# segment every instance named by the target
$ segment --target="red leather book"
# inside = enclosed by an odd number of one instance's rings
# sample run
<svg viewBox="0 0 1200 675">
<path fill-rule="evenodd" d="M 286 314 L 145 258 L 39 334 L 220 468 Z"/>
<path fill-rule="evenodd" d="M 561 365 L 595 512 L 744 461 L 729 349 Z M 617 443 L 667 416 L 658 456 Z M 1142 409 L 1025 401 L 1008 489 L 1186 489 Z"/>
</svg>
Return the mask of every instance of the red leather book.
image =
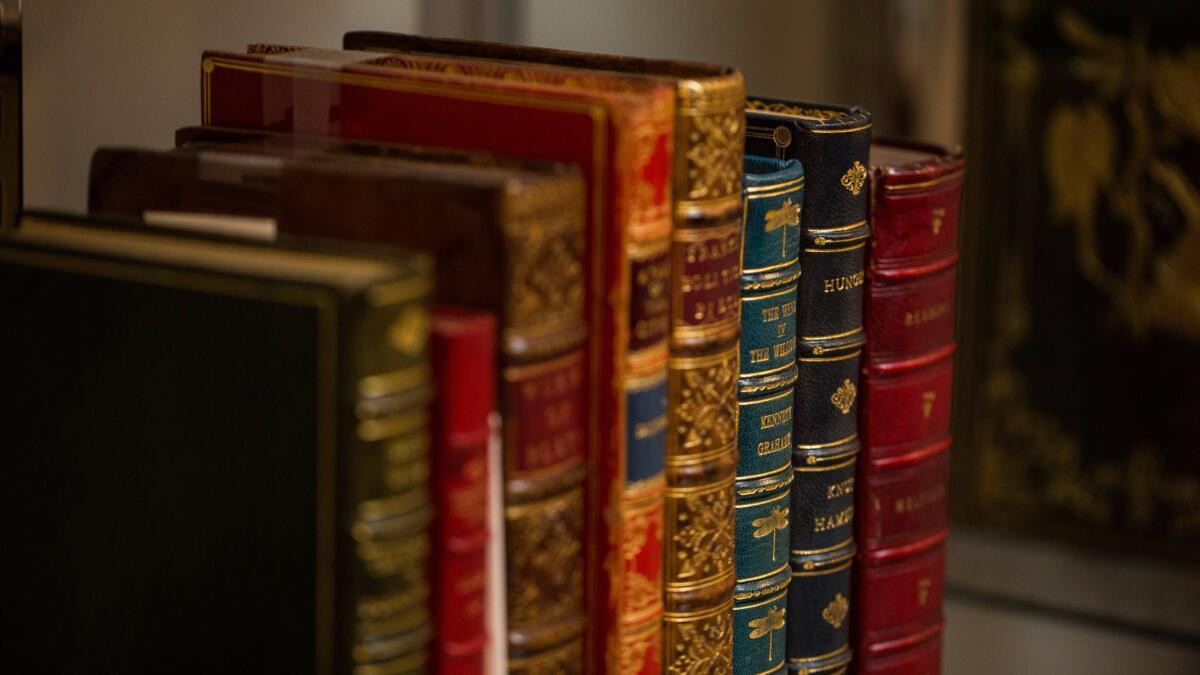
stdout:
<svg viewBox="0 0 1200 675">
<path fill-rule="evenodd" d="M 872 180 L 871 241 L 868 257 L 864 314 L 866 345 L 860 430 L 864 451 L 856 483 L 856 536 L 858 544 L 852 630 L 858 673 L 893 675 L 936 673 L 940 668 L 943 575 L 947 524 L 947 485 L 953 367 L 958 214 L 964 162 L 962 154 L 934 146 L 900 141 L 876 141 L 871 148 Z"/>
<path fill-rule="evenodd" d="M 202 107 L 204 124 L 300 132 L 498 152 L 522 157 L 578 163 L 584 174 L 587 193 L 583 300 L 588 329 L 583 360 L 564 364 L 560 378 L 531 368 L 504 369 L 505 460 L 508 573 L 509 666 L 511 672 L 575 672 L 580 670 L 584 614 L 576 612 L 583 591 L 589 626 L 618 625 L 624 569 L 621 506 L 630 430 L 627 399 L 639 383 L 665 379 L 669 304 L 661 301 L 663 269 L 669 269 L 674 91 L 672 85 L 599 73 L 431 57 L 257 47 L 251 55 L 207 53 L 202 62 Z M 583 434 L 555 433 L 556 407 L 530 398 L 576 382 L 585 383 Z M 535 298 L 555 293 L 555 288 L 531 285 L 528 291 Z M 506 422 L 512 417 L 543 421 L 516 429 Z M 539 378 L 545 387 L 523 387 L 528 378 Z M 552 257 L 529 264 L 551 266 L 559 262 Z"/>
<path fill-rule="evenodd" d="M 489 638 L 485 629 L 485 594 L 487 585 L 486 550 L 488 535 L 488 462 L 489 418 L 495 408 L 496 364 L 496 325 L 491 314 L 444 306 L 435 306 L 431 329 L 431 350 L 436 394 L 433 407 L 432 448 L 429 457 L 435 515 L 431 530 L 432 548 L 429 575 L 434 591 L 432 602 L 435 638 L 432 659 L 433 671 L 449 675 L 471 675 L 484 672 L 484 649 Z"/>
</svg>

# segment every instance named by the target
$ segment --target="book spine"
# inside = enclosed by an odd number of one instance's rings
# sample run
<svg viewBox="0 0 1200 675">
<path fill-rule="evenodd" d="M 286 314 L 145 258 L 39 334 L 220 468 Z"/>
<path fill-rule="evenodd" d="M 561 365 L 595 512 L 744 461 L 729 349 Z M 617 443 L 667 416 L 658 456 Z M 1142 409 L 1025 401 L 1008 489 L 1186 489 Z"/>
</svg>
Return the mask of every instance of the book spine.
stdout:
<svg viewBox="0 0 1200 675">
<path fill-rule="evenodd" d="M 674 163 L 675 210 L 671 254 L 671 283 L 670 358 L 668 368 L 668 421 L 664 534 L 664 664 L 669 672 L 731 672 L 733 651 L 732 612 L 734 584 L 734 484 L 737 460 L 737 387 L 740 308 L 742 150 L 744 141 L 744 86 L 740 73 L 725 77 L 681 82 L 677 92 L 676 130 L 677 146 Z"/>
<path fill-rule="evenodd" d="M 800 216 L 803 202 L 804 174 L 798 161 L 746 156 L 743 198 L 743 256 L 740 282 L 742 306 L 738 388 L 738 457 L 735 506 L 735 560 L 736 582 L 733 607 L 734 673 L 749 675 L 779 672 L 785 665 L 786 610 L 790 573 L 788 556 L 793 419 L 797 373 L 795 358 Z"/>
<path fill-rule="evenodd" d="M 625 417 L 624 466 L 618 468 L 621 482 L 619 543 L 621 576 L 614 586 L 618 596 L 616 643 L 608 643 L 606 673 L 660 673 L 662 668 L 662 561 L 665 482 L 664 469 L 667 429 L 667 376 L 670 263 L 671 191 L 665 175 L 649 170 L 657 163 L 669 168 L 673 149 L 673 109 L 667 97 L 661 103 L 627 125 L 630 139 L 618 155 L 618 164 L 627 168 L 633 206 L 624 229 L 626 233 L 625 255 L 630 297 L 625 333 L 623 380 Z M 613 654 L 619 654 L 619 663 L 612 662 Z"/>
<path fill-rule="evenodd" d="M 431 637 L 427 570 L 432 512 L 428 487 L 428 411 L 430 374 L 427 353 L 429 324 L 428 299 L 431 288 L 431 266 L 425 263 L 420 275 L 368 288 L 360 308 L 341 318 L 347 336 L 338 358 L 345 364 L 341 412 L 344 455 L 339 460 L 337 521 L 317 525 L 337 529 L 338 552 L 317 551 L 319 564 L 331 554 L 340 578 L 349 580 L 346 591 L 330 598 L 318 587 L 317 606 L 333 601 L 336 615 L 334 672 L 406 672 L 423 668 L 428 661 L 428 644 Z"/>
<path fill-rule="evenodd" d="M 492 314 L 439 306 L 434 310 L 431 334 L 435 394 L 430 483 L 434 492 L 434 515 L 429 576 L 433 590 L 432 609 L 435 634 L 432 665 L 435 672 L 465 675 L 482 672 L 487 642 L 485 596 L 489 582 L 486 566 L 486 552 L 489 536 L 489 476 L 487 451 L 490 434 L 489 419 L 495 409 L 497 335 Z"/>
<path fill-rule="evenodd" d="M 547 181 L 508 189 L 501 208 L 506 257 L 501 344 L 503 355 L 500 399 L 503 422 L 508 663 L 509 673 L 572 672 L 583 659 L 583 488 L 586 440 L 587 357 L 584 342 L 582 253 L 583 249 L 583 190 L 579 181 Z"/>
<path fill-rule="evenodd" d="M 754 115 L 750 130 L 751 138 L 769 138 L 781 156 L 799 159 L 805 170 L 805 192 L 801 223 L 800 279 L 798 292 L 797 349 L 798 380 L 794 429 L 791 541 L 792 582 L 789 589 L 787 659 L 791 672 L 830 673 L 843 671 L 850 662 L 849 623 L 852 560 L 855 553 L 854 528 L 854 481 L 859 442 L 857 430 L 860 356 L 864 341 L 862 306 L 868 199 L 867 173 L 870 127 L 869 115 L 862 113 L 833 123 L 813 117 Z"/>
<path fill-rule="evenodd" d="M 875 168 L 872 189 L 872 243 L 868 261 L 865 318 L 868 339 L 864 373 L 864 406 L 859 424 L 865 451 L 857 488 L 859 553 L 855 571 L 856 599 L 853 632 L 860 673 L 895 673 L 918 667 L 924 672 L 939 671 L 942 595 L 947 527 L 947 491 L 953 370 L 958 213 L 963 159 L 938 151 L 935 158 L 911 165 Z"/>
</svg>

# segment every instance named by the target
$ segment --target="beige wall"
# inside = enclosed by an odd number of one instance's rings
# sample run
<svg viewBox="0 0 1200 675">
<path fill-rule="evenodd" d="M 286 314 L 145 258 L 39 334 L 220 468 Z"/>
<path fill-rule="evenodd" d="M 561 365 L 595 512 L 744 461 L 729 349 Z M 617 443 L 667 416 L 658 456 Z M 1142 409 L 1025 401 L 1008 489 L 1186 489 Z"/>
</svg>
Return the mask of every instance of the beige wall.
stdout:
<svg viewBox="0 0 1200 675">
<path fill-rule="evenodd" d="M 652 0 L 606 0 L 598 3 L 579 0 L 518 0 L 523 15 L 515 39 L 535 45 L 735 64 L 744 72 L 749 93 L 771 97 L 863 105 L 875 114 L 875 133 L 912 135 L 946 144 L 961 143 L 964 129 L 964 100 L 966 3 L 961 0 L 857 0 L 852 3 L 836 3 L 825 0 Z"/>
<path fill-rule="evenodd" d="M 126 144 L 159 147 L 170 146 L 174 128 L 199 122 L 199 59 L 203 48 L 242 49 L 250 42 L 263 41 L 338 47 L 344 30 L 368 27 L 412 32 L 418 27 L 419 3 L 411 0 L 34 0 L 25 2 L 23 35 L 24 105 L 24 187 L 26 207 L 85 209 L 87 169 L 92 149 L 101 144 Z"/>
</svg>

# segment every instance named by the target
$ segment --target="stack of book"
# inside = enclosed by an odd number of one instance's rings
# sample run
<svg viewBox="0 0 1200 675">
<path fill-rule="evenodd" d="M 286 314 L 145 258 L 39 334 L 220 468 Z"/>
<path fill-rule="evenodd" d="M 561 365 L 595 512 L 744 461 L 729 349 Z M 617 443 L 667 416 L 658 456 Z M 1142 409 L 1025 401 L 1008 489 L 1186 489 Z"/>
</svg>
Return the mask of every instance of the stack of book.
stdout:
<svg viewBox="0 0 1200 675">
<path fill-rule="evenodd" d="M 8 563 L 22 584 L 6 591 L 3 612 L 18 638 L 0 656 L 4 671 L 230 672 L 240 670 L 372 674 L 417 672 L 606 673 L 928 673 L 939 669 L 961 152 L 910 142 L 871 142 L 871 115 L 860 108 L 748 98 L 738 69 L 361 31 L 345 36 L 345 51 L 254 44 L 244 53 L 206 52 L 201 59 L 201 126 L 180 127 L 172 150 L 102 147 L 92 156 L 88 217 L 30 212 L 0 240 L 0 291 L 14 330 L 0 331 L 7 497 Z"/>
</svg>

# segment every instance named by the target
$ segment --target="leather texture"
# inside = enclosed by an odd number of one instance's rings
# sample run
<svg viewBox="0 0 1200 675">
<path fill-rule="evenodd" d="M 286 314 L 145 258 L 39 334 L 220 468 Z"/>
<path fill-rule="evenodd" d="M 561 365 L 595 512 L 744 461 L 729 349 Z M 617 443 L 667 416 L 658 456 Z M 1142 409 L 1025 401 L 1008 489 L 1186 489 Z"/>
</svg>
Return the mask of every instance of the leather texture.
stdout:
<svg viewBox="0 0 1200 675">
<path fill-rule="evenodd" d="M 655 674 L 663 668 L 685 671 L 728 670 L 732 646 L 728 611 L 733 592 L 733 475 L 737 440 L 732 433 L 709 434 L 691 413 L 692 401 L 705 400 L 709 410 L 720 411 L 720 420 L 705 416 L 705 426 L 734 430 L 736 390 L 726 382 L 738 372 L 733 357 L 738 327 L 738 270 L 741 223 L 740 205 L 744 87 L 740 73 L 732 67 L 370 31 L 346 33 L 345 48 L 409 55 L 428 54 L 557 66 L 576 77 L 589 72 L 606 71 L 672 83 L 676 89 L 671 208 L 674 227 L 669 285 L 671 305 L 671 359 L 669 363 L 666 497 L 662 541 L 640 537 L 642 520 L 652 515 L 647 484 L 628 478 L 623 519 L 632 523 L 624 537 L 626 556 L 638 559 L 618 585 L 625 587 L 619 621 L 595 612 L 589 614 L 588 672 Z M 632 600 L 646 596 L 643 581 L 660 578 L 666 583 L 665 618 L 657 632 L 658 615 Z M 666 546 L 666 554 L 658 568 L 650 565 L 645 548 Z M 714 536 L 698 537 L 687 532 L 700 516 L 708 529 L 718 529 Z M 706 514 L 692 511 L 698 499 L 706 502 Z"/>
<path fill-rule="evenodd" d="M 582 74 L 552 68 L 421 56 L 351 54 L 258 45 L 255 54 L 207 54 L 202 62 L 205 124 L 284 130 L 487 151 L 578 164 L 584 174 L 587 205 L 582 266 L 584 315 L 587 320 L 585 374 L 587 425 L 578 454 L 549 475 L 510 475 L 510 485 L 529 487 L 530 504 L 543 509 L 540 528 L 508 528 L 508 541 L 528 548 L 510 564 L 510 671 L 580 671 L 584 617 L 576 599 L 585 586 L 590 590 L 586 600 L 596 616 L 615 616 L 622 596 L 608 586 L 622 579 L 623 558 L 619 517 L 626 454 L 625 381 L 627 372 L 646 379 L 665 367 L 665 320 L 648 322 L 663 335 L 662 343 L 634 364 L 628 349 L 632 268 L 638 259 L 662 255 L 670 236 L 669 184 L 672 142 L 672 86 L 592 73 Z M 565 495 L 584 488 L 584 502 L 549 503 L 533 496 L 545 490 Z M 550 306 L 555 284 L 533 284 L 528 298 Z M 531 261 L 532 269 L 551 269 L 561 261 L 552 255 L 545 261 Z M 583 579 L 575 580 L 576 560 L 583 560 Z M 514 577 L 513 564 L 520 561 L 523 570 Z M 347 58 L 371 64 L 345 64 Z"/>
<path fill-rule="evenodd" d="M 137 216 L 147 210 L 257 214 L 272 217 L 279 232 L 398 245 L 430 251 L 437 262 L 436 300 L 497 315 L 501 326 L 494 348 L 501 351 L 502 409 L 507 457 L 506 481 L 509 525 L 523 533 L 541 530 L 524 526 L 528 519 L 544 519 L 560 527 L 549 534 L 579 538 L 581 466 L 585 412 L 581 259 L 583 228 L 583 185 L 577 172 L 557 164 L 510 163 L 480 155 L 416 151 L 400 146 L 343 148 L 337 141 L 210 130 L 173 152 L 101 148 L 94 157 L 90 194 L 93 211 Z M 565 546 L 572 572 L 555 578 L 527 568 L 510 567 L 509 585 L 520 587 L 522 578 L 558 599 L 558 614 L 580 613 L 580 547 Z M 553 307 L 529 306 L 530 263 L 548 254 L 555 256 L 555 268 L 542 272 L 562 294 Z M 514 535 L 505 539 L 512 551 L 525 542 Z M 575 593 L 553 585 L 577 584 Z M 546 415 L 547 401 L 553 405 L 553 416 Z"/>
<path fill-rule="evenodd" d="M 791 458 L 797 372 L 795 364 L 797 279 L 799 275 L 800 218 L 804 196 L 804 173 L 799 161 L 749 156 L 745 160 L 743 199 L 744 224 L 741 277 L 742 325 L 738 387 L 738 460 L 735 515 L 735 567 L 733 672 L 740 675 L 780 672 L 785 666 L 787 591 L 791 581 L 789 569 Z"/>
<path fill-rule="evenodd" d="M 858 480 L 858 557 L 855 574 L 854 639 L 858 673 L 935 673 L 939 668 L 945 548 L 953 371 L 958 212 L 964 158 L 943 148 L 904 141 L 880 141 L 873 146 L 872 241 L 867 273 L 866 329 L 868 338 L 860 428 L 865 450 Z M 882 163 L 878 157 L 891 157 L 892 164 Z"/>
<path fill-rule="evenodd" d="M 431 511 L 424 478 L 429 385 L 425 365 L 429 260 L 368 254 L 325 242 L 319 247 L 239 241 L 111 226 L 102 221 L 26 215 L 16 233 L 0 239 L 0 301 L 22 330 L 0 334 L 0 396 L 5 414 L 1 442 L 7 453 L 2 493 L 14 503 L 41 504 L 35 510 L 4 509 L 6 534 L 34 544 L 6 549 L 5 565 L 22 583 L 6 587 L 0 615 L 11 629 L 0 659 L 4 672 L 74 673 L 103 670 L 126 673 L 186 673 L 240 672 L 252 663 L 283 672 L 350 672 L 359 664 L 391 668 L 425 661 L 429 630 L 425 573 Z M 346 265 L 358 257 L 385 271 L 369 280 L 320 280 L 313 268 Z M 58 229 L 53 239 L 30 240 L 46 223 Z M 368 302 L 378 288 L 396 289 L 385 301 Z M 230 270 L 233 259 L 245 259 L 247 270 Z M 392 446 L 412 449 L 402 457 L 389 455 Z M 192 247 L 221 248 L 201 257 Z M 116 233 L 129 238 L 103 249 Z"/>
<path fill-rule="evenodd" d="M 865 247 L 869 234 L 867 223 L 867 156 L 870 139 L 870 115 L 862 109 L 751 98 L 747 109 L 747 151 L 759 155 L 801 161 L 805 174 L 797 316 L 797 367 L 791 520 L 791 554 L 792 580 L 789 593 L 787 662 L 790 672 L 819 673 L 842 672 L 850 662 L 851 566 L 854 553 L 854 478 L 858 451 L 859 369 L 863 343 L 862 316 Z"/>
<path fill-rule="evenodd" d="M 433 408 L 430 470 L 434 510 L 429 576 L 432 590 L 431 605 L 434 624 L 434 641 L 430 659 L 433 671 L 450 675 L 468 675 L 483 672 L 488 635 L 486 628 L 486 590 L 489 585 L 486 554 L 490 523 L 488 489 L 490 472 L 487 450 L 490 435 L 489 418 L 495 411 L 497 334 L 494 317 L 489 313 L 442 305 L 433 307 L 430 348 L 435 396 Z"/>
</svg>

